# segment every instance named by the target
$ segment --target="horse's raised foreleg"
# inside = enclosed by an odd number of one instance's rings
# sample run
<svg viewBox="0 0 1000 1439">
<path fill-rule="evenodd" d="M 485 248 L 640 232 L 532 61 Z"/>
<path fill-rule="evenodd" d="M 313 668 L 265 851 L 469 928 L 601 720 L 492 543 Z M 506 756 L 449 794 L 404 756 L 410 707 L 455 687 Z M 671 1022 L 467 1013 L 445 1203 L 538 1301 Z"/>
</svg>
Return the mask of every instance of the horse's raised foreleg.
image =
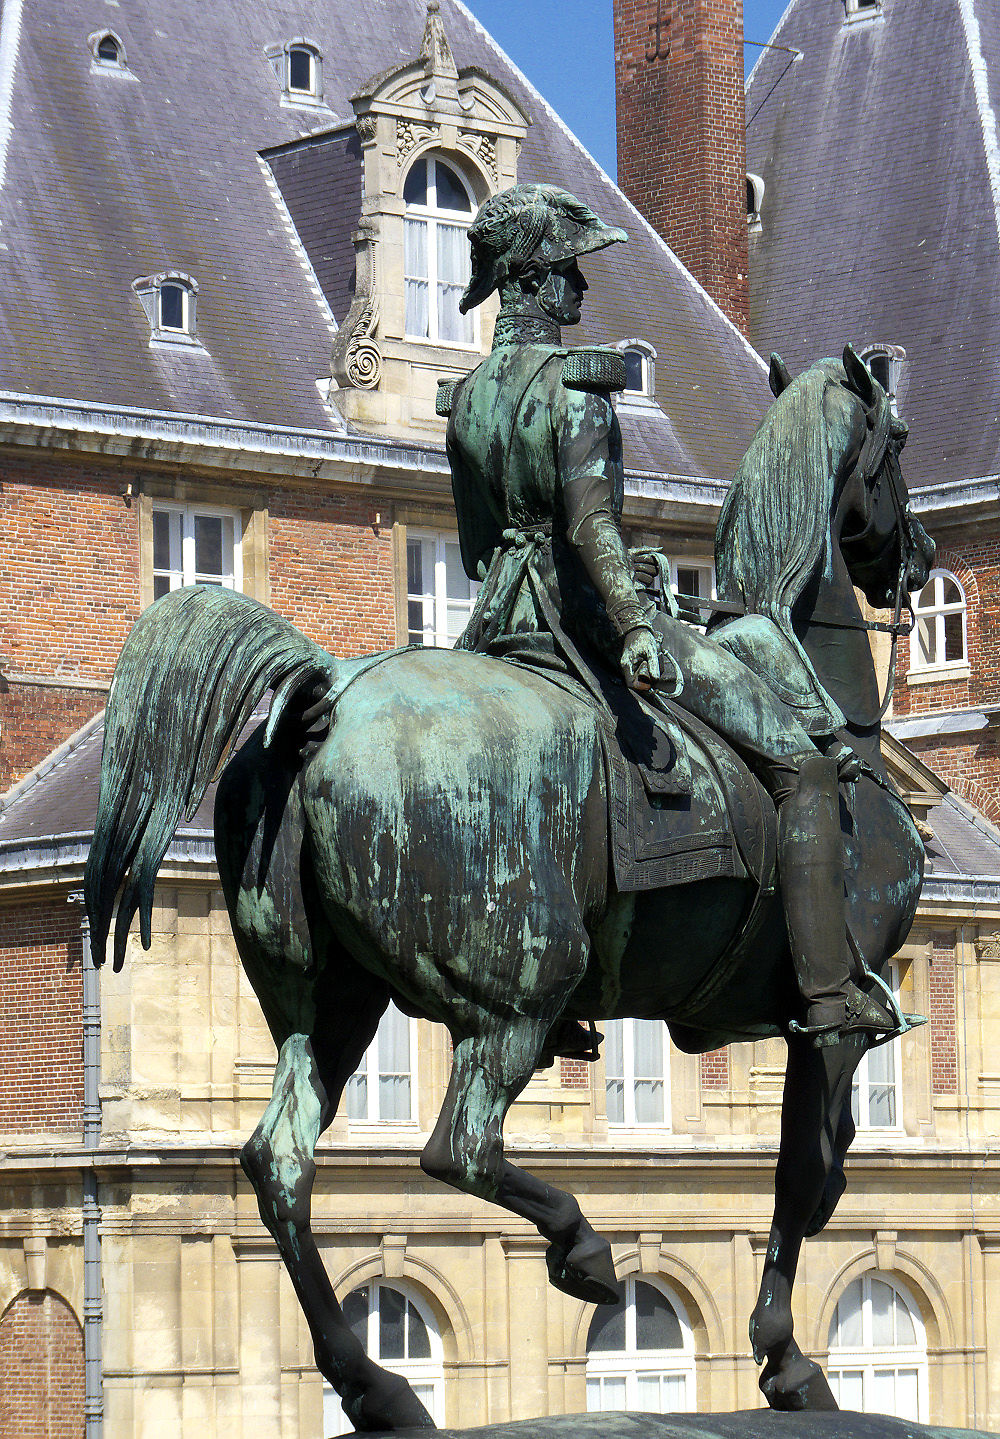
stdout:
<svg viewBox="0 0 1000 1439">
<path fill-rule="evenodd" d="M 781 1125 L 781 1142 L 775 1180 L 775 1208 L 758 1298 L 750 1322 L 750 1337 L 756 1362 L 765 1364 L 759 1385 L 771 1408 L 789 1410 L 838 1408 L 821 1367 L 802 1354 L 794 1338 L 791 1298 L 803 1238 L 839 1196 L 837 1169 L 844 1158 L 839 1145 L 849 1143 L 849 1129 L 841 1126 L 842 1113 L 849 1100 L 851 1078 L 861 1052 L 862 1041 L 855 1037 L 819 1049 L 800 1039 L 789 1041 Z"/>
<path fill-rule="evenodd" d="M 495 1034 L 463 1039 L 456 1045 L 451 1078 L 442 1111 L 420 1161 L 426 1173 L 464 1191 L 492 1201 L 532 1223 L 549 1242 L 547 1265 L 551 1283 L 568 1294 L 592 1303 L 617 1303 L 620 1297 L 609 1245 L 589 1225 L 574 1198 L 516 1167 L 504 1158 L 503 1125 L 507 1112 L 534 1072 L 548 1031 L 548 1024 L 521 1020 Z"/>
<path fill-rule="evenodd" d="M 281 1045 L 270 1102 L 255 1132 L 242 1151 L 241 1163 L 255 1190 L 262 1220 L 277 1244 L 309 1326 L 318 1368 L 339 1393 L 345 1411 L 358 1430 L 377 1431 L 434 1426 L 430 1417 L 405 1380 L 387 1372 L 370 1360 L 344 1319 L 311 1230 L 310 1216 L 311 1194 L 315 1173 L 314 1151 L 317 1139 L 332 1117 L 346 1077 L 356 1067 L 378 1020 L 377 1011 L 374 1020 L 359 1029 L 356 1043 L 345 1047 L 337 1058 L 326 1059 L 305 1033 L 291 1034 Z"/>
</svg>

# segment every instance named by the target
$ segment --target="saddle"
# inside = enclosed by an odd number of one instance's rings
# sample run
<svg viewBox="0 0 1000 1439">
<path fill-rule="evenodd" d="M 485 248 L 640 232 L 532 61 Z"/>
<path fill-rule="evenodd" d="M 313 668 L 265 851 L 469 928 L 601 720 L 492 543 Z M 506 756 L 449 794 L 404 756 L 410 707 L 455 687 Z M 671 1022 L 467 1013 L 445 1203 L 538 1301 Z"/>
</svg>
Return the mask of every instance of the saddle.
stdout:
<svg viewBox="0 0 1000 1439">
<path fill-rule="evenodd" d="M 615 887 L 622 893 L 639 892 L 720 877 L 751 880 L 763 895 L 772 894 L 775 886 L 777 825 L 774 806 L 760 782 L 730 747 L 706 725 L 661 694 L 639 695 L 610 672 L 591 666 L 587 684 L 568 672 L 538 665 L 537 672 L 593 708 L 600 736 L 606 780 L 608 832 Z M 524 655 L 513 661 L 535 669 Z"/>
</svg>

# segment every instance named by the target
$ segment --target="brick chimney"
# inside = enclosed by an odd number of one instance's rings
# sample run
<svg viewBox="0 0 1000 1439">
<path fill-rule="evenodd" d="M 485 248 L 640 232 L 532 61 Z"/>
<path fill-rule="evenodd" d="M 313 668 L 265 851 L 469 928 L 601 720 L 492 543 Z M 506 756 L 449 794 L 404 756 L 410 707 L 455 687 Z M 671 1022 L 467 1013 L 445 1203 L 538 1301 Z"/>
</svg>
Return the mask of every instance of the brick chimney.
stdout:
<svg viewBox="0 0 1000 1439">
<path fill-rule="evenodd" d="M 748 332 L 748 260 L 742 0 L 613 0 L 616 72 L 618 179 L 621 188 L 743 333 Z"/>
</svg>

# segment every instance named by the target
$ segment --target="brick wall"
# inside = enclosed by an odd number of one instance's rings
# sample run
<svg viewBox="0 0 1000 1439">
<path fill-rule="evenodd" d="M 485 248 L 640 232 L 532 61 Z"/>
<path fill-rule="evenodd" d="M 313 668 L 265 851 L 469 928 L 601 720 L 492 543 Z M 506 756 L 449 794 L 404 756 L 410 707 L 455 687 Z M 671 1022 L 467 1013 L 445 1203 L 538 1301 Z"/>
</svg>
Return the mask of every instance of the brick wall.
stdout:
<svg viewBox="0 0 1000 1439">
<path fill-rule="evenodd" d="M 0 1319 L 0 1439 L 80 1439 L 84 1425 L 84 1352 L 82 1330 L 68 1306 L 57 1296 L 48 1292 L 19 1294 Z"/>
<path fill-rule="evenodd" d="M 624 191 L 728 315 L 746 333 L 748 325 L 748 261 L 742 0 L 614 0 L 618 163 L 618 181 Z"/>
<path fill-rule="evenodd" d="M 726 1048 L 702 1054 L 700 1060 L 701 1085 L 704 1090 L 720 1091 L 728 1089 L 730 1080 L 729 1053 Z"/>
<path fill-rule="evenodd" d="M 78 1130 L 82 1124 L 82 982 L 79 911 L 63 902 L 51 901 L 0 908 L 0 1051 L 6 1078 L 0 1086 L 0 1133 Z"/>
<path fill-rule="evenodd" d="M 395 647 L 396 640 L 392 538 L 390 527 L 374 526 L 379 505 L 337 495 L 318 496 L 279 489 L 269 499 L 269 553 L 271 606 L 325 648 L 343 656 Z"/>
</svg>

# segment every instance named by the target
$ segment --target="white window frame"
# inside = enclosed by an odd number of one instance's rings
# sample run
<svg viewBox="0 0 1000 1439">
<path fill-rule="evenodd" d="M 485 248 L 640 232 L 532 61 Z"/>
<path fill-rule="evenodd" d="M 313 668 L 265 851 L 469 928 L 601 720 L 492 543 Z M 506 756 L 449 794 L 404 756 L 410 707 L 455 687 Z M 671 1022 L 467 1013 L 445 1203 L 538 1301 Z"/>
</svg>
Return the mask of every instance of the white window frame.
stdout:
<svg viewBox="0 0 1000 1439">
<path fill-rule="evenodd" d="M 765 183 L 762 177 L 747 171 L 746 178 L 748 191 L 753 194 L 753 208 L 747 207 L 747 220 L 749 231 L 758 232 L 762 229 L 761 210 L 765 189 Z"/>
<path fill-rule="evenodd" d="M 830 1344 L 837 1319 L 836 1308 L 831 1319 L 831 1332 L 828 1338 L 828 1359 L 827 1374 L 836 1398 L 839 1394 L 842 1377 L 848 1374 L 860 1377 L 863 1395 L 861 1412 L 885 1413 L 884 1408 L 869 1408 L 866 1396 L 876 1385 L 880 1376 L 898 1376 L 900 1371 L 916 1371 L 917 1414 L 895 1416 L 921 1423 L 927 1423 L 929 1409 L 926 1329 L 918 1307 L 909 1292 L 895 1277 L 882 1273 L 868 1273 L 860 1277 L 861 1293 L 861 1343 L 856 1346 L 835 1347 Z M 885 1284 L 895 1292 L 908 1314 L 914 1330 L 915 1342 L 912 1346 L 876 1348 L 873 1343 L 872 1302 L 871 1287 L 873 1282 Z M 840 1302 L 858 1281 L 854 1280 L 845 1289 Z"/>
<path fill-rule="evenodd" d="M 919 596 L 914 598 L 913 614 L 915 622 L 910 641 L 910 673 L 968 670 L 968 598 L 964 586 L 955 574 L 939 566 L 931 571 L 920 595 L 937 581 L 950 581 L 957 586 L 961 596 L 961 601 L 944 602 L 921 605 Z M 959 613 L 962 617 L 962 654 L 960 658 L 949 660 L 942 658 L 946 647 L 945 616 Z M 921 657 L 918 627 L 920 620 L 934 619 L 934 653 L 926 660 Z"/>
<path fill-rule="evenodd" d="M 323 54 L 315 39 L 299 34 L 282 43 L 267 46 L 264 53 L 271 66 L 280 87 L 280 105 L 289 107 L 310 109 L 327 108 L 323 96 Z M 304 51 L 310 56 L 310 89 L 293 88 L 291 82 L 291 57 L 293 51 Z"/>
<path fill-rule="evenodd" d="M 637 353 L 641 358 L 642 389 L 626 389 L 616 394 L 616 403 L 618 407 L 646 410 L 656 407 L 655 388 L 655 369 L 657 353 L 654 347 L 648 342 L 637 337 L 633 337 L 617 342 L 616 348 L 623 356 L 629 352 Z"/>
<path fill-rule="evenodd" d="M 851 1095 L 852 1112 L 859 1138 L 902 1135 L 901 1092 L 899 1069 L 901 1052 L 897 1039 L 872 1049 L 865 1049 L 853 1077 Z M 884 1087 L 892 1090 L 894 1121 L 890 1124 L 880 1124 L 871 1120 L 873 1091 Z M 889 967 L 889 984 L 895 998 L 899 999 L 899 970 L 894 962 Z M 873 1064 L 890 1068 L 890 1077 L 877 1079 L 872 1077 Z"/>
<path fill-rule="evenodd" d="M 412 543 L 432 548 L 433 587 L 418 594 L 409 590 L 409 553 L 407 549 L 407 634 L 412 637 L 417 631 L 409 625 L 410 604 L 423 604 L 422 640 L 409 639 L 409 643 L 421 643 L 428 647 L 453 648 L 456 639 L 448 636 L 448 610 L 446 544 L 459 545 L 458 535 L 449 532 L 407 527 L 406 537 L 407 547 Z M 469 581 L 470 595 L 468 602 L 468 615 L 473 609 L 479 589 L 479 581 Z M 461 606 L 467 622 L 464 599 L 451 602 Z"/>
<path fill-rule="evenodd" d="M 717 594 L 714 561 L 683 557 L 679 559 L 669 558 L 669 567 L 671 587 L 674 597 L 681 593 L 678 573 L 680 569 L 695 571 L 707 581 L 707 593 L 695 597 L 715 600 Z M 699 610 L 698 622 L 703 629 L 711 613 L 707 610 Z"/>
<path fill-rule="evenodd" d="M 436 168 L 440 162 L 456 177 L 466 194 L 472 208 L 467 212 L 445 210 L 434 203 L 423 205 L 406 202 L 404 214 L 404 235 L 407 219 L 426 225 L 427 276 L 409 275 L 406 270 L 404 237 L 404 297 L 407 280 L 427 284 L 429 335 L 416 335 L 404 330 L 406 341 L 466 351 L 480 347 L 479 309 L 475 309 L 464 319 L 470 327 L 470 338 L 458 341 L 439 338 L 440 321 L 437 246 L 437 226 L 442 225 L 462 228 L 467 231 L 476 214 L 478 202 L 470 183 L 457 164 L 450 159 L 430 151 L 417 155 L 407 170 L 407 176 L 415 163 L 426 162 L 428 169 L 428 200 L 433 195 L 436 203 Z M 404 176 L 400 191 L 401 196 L 406 183 Z"/>
<path fill-rule="evenodd" d="M 157 578 L 168 577 L 170 590 L 197 583 L 216 583 L 215 578 L 199 578 L 195 565 L 195 518 L 201 516 L 231 520 L 233 528 L 232 574 L 221 577 L 221 587 L 243 591 L 242 539 L 243 535 L 240 511 L 232 508 L 194 502 L 184 503 L 153 499 L 151 503 L 151 513 L 163 512 L 179 516 L 180 540 L 179 564 L 166 569 L 155 566 L 155 541 L 150 548 L 150 563 L 153 589 Z M 170 544 L 173 550 L 173 536 Z"/>
<path fill-rule="evenodd" d="M 437 1425 L 443 1427 L 445 1420 L 444 1354 L 439 1327 L 427 1304 L 404 1282 L 394 1278 L 390 1280 L 376 1279 L 365 1285 L 356 1285 L 350 1290 L 365 1289 L 368 1293 L 368 1328 L 365 1348 L 369 1358 L 393 1373 L 405 1378 L 411 1385 L 420 1386 L 418 1393 Z M 393 1290 L 404 1298 L 417 1312 L 427 1331 L 431 1353 L 430 1358 L 421 1360 L 382 1359 L 380 1350 L 379 1309 L 382 1289 Z M 339 1397 L 331 1385 L 323 1383 L 323 1436 L 354 1435 L 354 1426 L 343 1412 Z"/>
<path fill-rule="evenodd" d="M 639 1129 L 667 1133 L 671 1128 L 670 1044 L 667 1026 L 662 1020 L 629 1019 L 610 1020 L 605 1023 L 605 1104 L 609 1127 L 614 1132 Z M 662 1075 L 636 1075 L 636 1032 L 635 1025 L 656 1025 L 658 1032 L 656 1037 L 662 1060 Z M 659 1120 L 637 1120 L 636 1088 L 638 1083 L 661 1082 L 663 1118 Z M 620 1026 L 623 1075 L 619 1076 L 608 1074 L 607 1058 L 610 1048 L 608 1041 L 611 1026 Z M 622 1119 L 611 1119 L 608 1092 L 611 1084 L 620 1081 L 622 1085 Z"/>
<path fill-rule="evenodd" d="M 625 1410 L 635 1412 L 641 1408 L 638 1393 L 640 1377 L 681 1378 L 684 1382 L 684 1403 L 676 1412 L 697 1412 L 694 1335 L 685 1307 L 673 1291 L 659 1279 L 635 1274 L 624 1279 L 625 1303 L 625 1348 L 621 1351 L 588 1352 L 586 1362 L 587 1412 L 609 1412 L 604 1405 L 594 1404 L 595 1390 L 599 1394 L 608 1380 L 625 1381 Z M 656 1291 L 671 1305 L 678 1319 L 683 1341 L 682 1349 L 673 1350 L 640 1350 L 636 1346 L 635 1282 L 644 1284 Z M 616 1399 L 613 1408 L 622 1408 Z"/>
<path fill-rule="evenodd" d="M 351 1126 L 407 1127 L 412 1129 L 417 1121 L 417 1051 L 415 1022 L 391 1004 L 380 1020 L 377 1032 L 354 1073 L 348 1080 L 344 1094 L 345 1111 Z M 407 1073 L 409 1084 L 408 1114 L 402 1118 L 384 1118 L 381 1113 L 381 1076 L 392 1074 L 399 1075 Z M 395 1071 L 383 1070 L 380 1063 L 380 1046 L 389 1025 L 400 1025 L 405 1028 L 408 1048 L 408 1069 Z M 351 1114 L 352 1102 L 352 1084 L 362 1075 L 366 1082 L 363 1112 Z"/>
<path fill-rule="evenodd" d="M 96 73 L 115 75 L 129 74 L 125 45 L 122 37 L 111 29 L 105 28 L 91 34 L 88 38 L 88 43 L 92 56 L 91 72 Z M 111 39 L 117 47 L 117 57 L 113 60 L 101 56 L 99 52 L 100 46 L 106 39 Z"/>
<path fill-rule="evenodd" d="M 888 387 L 886 391 L 889 397 L 892 413 L 897 415 L 897 395 L 902 363 L 906 358 L 906 350 L 901 346 L 880 342 L 870 342 L 862 346 L 859 352 L 863 362 L 871 371 L 871 361 L 877 357 L 883 357 L 887 360 L 888 374 Z"/>
<path fill-rule="evenodd" d="M 883 12 L 883 5 L 882 0 L 874 0 L 874 3 L 866 3 L 866 0 L 845 0 L 845 23 L 853 23 L 882 16 Z"/>
<path fill-rule="evenodd" d="M 197 306 L 198 286 L 193 277 L 178 271 L 167 271 L 154 275 L 141 277 L 133 282 L 132 288 L 141 303 L 150 327 L 150 346 L 171 345 L 197 346 L 201 348 L 197 333 Z M 161 314 L 161 293 L 164 286 L 174 286 L 182 291 L 182 324 L 180 328 L 163 325 Z"/>
</svg>

